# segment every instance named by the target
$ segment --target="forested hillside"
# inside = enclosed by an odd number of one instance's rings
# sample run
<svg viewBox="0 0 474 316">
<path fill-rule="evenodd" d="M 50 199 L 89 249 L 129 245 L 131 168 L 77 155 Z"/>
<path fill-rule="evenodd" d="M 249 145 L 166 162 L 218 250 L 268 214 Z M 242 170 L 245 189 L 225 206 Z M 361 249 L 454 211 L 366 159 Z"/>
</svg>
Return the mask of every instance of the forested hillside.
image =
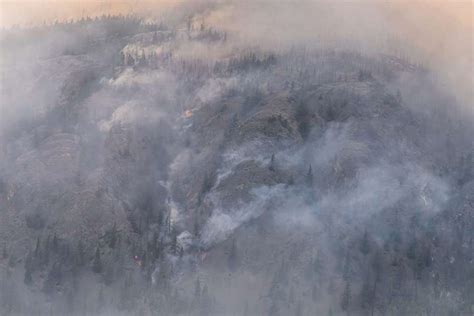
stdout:
<svg viewBox="0 0 474 316">
<path fill-rule="evenodd" d="M 25 28 L 13 28 L 1 32 L 0 195 L 0 315 L 473 315 L 474 311 L 474 119 L 461 110 L 455 91 L 440 89 L 429 68 L 401 56 L 313 45 L 273 49 L 239 44 L 232 35 L 191 16 L 170 24 L 128 16 L 106 16 Z"/>
</svg>

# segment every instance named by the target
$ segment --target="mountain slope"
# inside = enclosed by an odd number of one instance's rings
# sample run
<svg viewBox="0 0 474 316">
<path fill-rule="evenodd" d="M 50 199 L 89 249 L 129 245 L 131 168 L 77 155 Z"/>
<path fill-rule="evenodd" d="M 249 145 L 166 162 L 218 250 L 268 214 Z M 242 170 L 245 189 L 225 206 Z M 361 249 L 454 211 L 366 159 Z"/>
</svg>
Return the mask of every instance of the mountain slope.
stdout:
<svg viewBox="0 0 474 316">
<path fill-rule="evenodd" d="M 191 30 L 144 23 L 131 17 L 107 17 L 3 34 L 2 42 L 13 46 L 18 54 L 7 54 L 2 71 L 2 131 L 0 142 L 1 279 L 0 311 L 10 314 L 175 315 L 308 315 L 313 314 L 468 315 L 472 310 L 473 274 L 473 151 L 471 118 L 459 115 L 454 98 L 437 88 L 427 70 L 395 57 L 320 48 L 267 51 L 237 46 L 222 32 L 204 26 Z M 58 33 L 66 33 L 72 40 L 55 42 Z"/>
</svg>

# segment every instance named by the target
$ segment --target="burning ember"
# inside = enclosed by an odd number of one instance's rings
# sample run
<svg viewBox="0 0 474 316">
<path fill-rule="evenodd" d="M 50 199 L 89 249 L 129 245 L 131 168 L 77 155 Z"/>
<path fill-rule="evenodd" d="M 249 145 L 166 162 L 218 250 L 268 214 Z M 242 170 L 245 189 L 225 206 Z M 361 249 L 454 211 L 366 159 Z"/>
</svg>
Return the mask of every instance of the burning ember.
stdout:
<svg viewBox="0 0 474 316">
<path fill-rule="evenodd" d="M 140 267 L 142 267 L 143 264 L 142 261 L 139 257 L 140 256 L 135 255 L 133 258 L 136 264 Z"/>
</svg>

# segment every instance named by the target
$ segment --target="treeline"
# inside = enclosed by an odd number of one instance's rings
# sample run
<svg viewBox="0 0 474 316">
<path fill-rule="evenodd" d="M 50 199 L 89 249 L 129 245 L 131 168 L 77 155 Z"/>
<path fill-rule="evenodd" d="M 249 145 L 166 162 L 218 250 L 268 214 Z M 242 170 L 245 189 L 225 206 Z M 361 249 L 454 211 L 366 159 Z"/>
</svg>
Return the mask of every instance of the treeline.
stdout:
<svg viewBox="0 0 474 316">
<path fill-rule="evenodd" d="M 162 23 L 144 23 L 143 19 L 130 15 L 126 16 L 120 15 L 115 16 L 109 15 L 102 16 L 93 18 L 89 17 L 73 20 L 58 22 L 22 29 L 13 28 L 8 30 L 4 30 L 0 32 L 0 44 L 4 47 L 8 47 L 8 51 L 20 51 L 33 47 L 38 50 L 36 43 L 44 43 L 39 52 L 33 52 L 43 58 L 60 55 L 74 55 L 83 54 L 94 50 L 107 44 L 112 40 L 123 40 L 127 37 L 142 33 L 168 30 L 167 26 Z"/>
<path fill-rule="evenodd" d="M 49 23 L 44 22 L 43 24 L 30 27 L 23 27 L 17 26 L 7 29 L 2 29 L 1 32 L 5 35 L 14 36 L 18 36 L 19 33 L 57 31 L 60 30 L 71 32 L 76 32 L 82 28 L 87 27 L 96 27 L 105 30 L 105 33 L 111 35 L 124 36 L 137 33 L 139 31 L 143 32 L 160 31 L 166 30 L 168 29 L 166 25 L 162 23 L 154 23 L 152 22 L 144 23 L 142 18 L 132 15 L 112 15 L 108 14 L 94 17 L 82 17 L 79 19 L 72 19 L 61 21 L 56 21 Z"/>
</svg>

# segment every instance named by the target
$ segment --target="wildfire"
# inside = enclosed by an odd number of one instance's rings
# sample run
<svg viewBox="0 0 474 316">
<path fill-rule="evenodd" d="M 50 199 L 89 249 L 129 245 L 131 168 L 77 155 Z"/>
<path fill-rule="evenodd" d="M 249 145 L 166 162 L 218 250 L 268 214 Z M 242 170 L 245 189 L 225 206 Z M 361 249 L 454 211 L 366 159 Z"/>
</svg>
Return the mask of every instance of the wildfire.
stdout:
<svg viewBox="0 0 474 316">
<path fill-rule="evenodd" d="M 133 258 L 136 264 L 140 267 L 142 267 L 143 264 L 142 259 L 141 261 L 138 255 L 135 255 Z"/>
<path fill-rule="evenodd" d="M 187 110 L 184 112 L 184 116 L 187 118 L 191 117 L 193 114 L 191 110 Z"/>
</svg>

